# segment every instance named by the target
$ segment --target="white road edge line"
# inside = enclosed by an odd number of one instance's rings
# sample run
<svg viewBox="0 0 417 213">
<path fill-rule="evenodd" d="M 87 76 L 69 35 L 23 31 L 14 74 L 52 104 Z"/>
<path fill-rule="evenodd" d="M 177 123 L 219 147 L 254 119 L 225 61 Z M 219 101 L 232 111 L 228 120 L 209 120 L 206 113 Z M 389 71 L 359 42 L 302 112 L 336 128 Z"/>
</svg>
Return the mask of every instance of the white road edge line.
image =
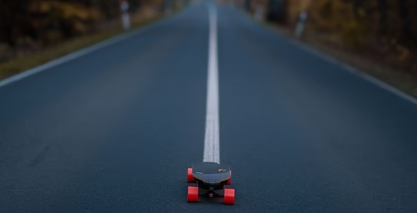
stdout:
<svg viewBox="0 0 417 213">
<path fill-rule="evenodd" d="M 341 61 L 337 59 L 319 51 L 299 41 L 289 38 L 290 43 L 291 43 L 296 46 L 297 46 L 301 49 L 317 56 L 331 63 L 339 65 L 339 66 L 358 77 L 368 81 L 379 87 L 388 91 L 416 105 L 417 105 L 417 99 L 394 87 L 372 76 L 361 71 L 360 71 L 352 66 Z"/>
<path fill-rule="evenodd" d="M 204 151 L 204 155 L 203 162 L 213 162 L 220 163 L 219 131 L 219 106 L 218 71 L 218 63 L 217 40 L 217 14 L 215 6 L 208 6 L 209 16 L 209 41 L 208 64 L 208 69 L 207 92 L 206 121 L 205 132 Z"/>
<path fill-rule="evenodd" d="M 308 45 L 293 38 L 284 36 L 281 32 L 275 28 L 270 26 L 262 25 L 278 33 L 284 38 L 292 44 L 296 46 L 305 51 L 317 56 L 322 59 L 331 63 L 336 64 L 343 68 L 343 69 L 356 76 L 372 83 L 377 86 L 390 92 L 416 105 L 417 105 L 417 99 L 414 97 L 380 80 L 379 79 L 359 70 L 350 65 L 320 51 L 313 48 Z M 250 20 L 256 21 L 259 25 L 262 23 L 252 18 Z"/>
<path fill-rule="evenodd" d="M 164 19 L 159 22 L 145 26 L 127 33 L 114 37 L 88 47 L 82 49 L 64 56 L 41 65 L 36 67 L 22 72 L 0 81 L 0 87 L 2 87 L 20 80 L 33 75 L 49 69 L 56 66 L 70 61 L 80 57 L 86 55 L 95 51 L 119 42 L 126 39 L 145 32 L 150 30 L 156 27 L 173 20 L 174 19 Z"/>
</svg>

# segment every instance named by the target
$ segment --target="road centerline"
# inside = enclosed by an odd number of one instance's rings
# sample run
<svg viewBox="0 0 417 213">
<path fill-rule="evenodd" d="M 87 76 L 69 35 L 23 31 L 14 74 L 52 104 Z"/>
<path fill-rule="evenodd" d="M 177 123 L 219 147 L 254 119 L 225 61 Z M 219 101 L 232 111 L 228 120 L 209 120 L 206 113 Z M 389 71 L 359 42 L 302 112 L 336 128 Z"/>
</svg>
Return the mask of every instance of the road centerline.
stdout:
<svg viewBox="0 0 417 213">
<path fill-rule="evenodd" d="M 219 100 L 218 77 L 218 62 L 217 39 L 217 14 L 215 6 L 209 5 L 208 9 L 209 15 L 209 42 L 208 65 L 207 95 L 206 118 L 205 134 L 204 149 L 204 155 L 203 162 L 213 162 L 220 163 L 219 131 Z"/>
</svg>

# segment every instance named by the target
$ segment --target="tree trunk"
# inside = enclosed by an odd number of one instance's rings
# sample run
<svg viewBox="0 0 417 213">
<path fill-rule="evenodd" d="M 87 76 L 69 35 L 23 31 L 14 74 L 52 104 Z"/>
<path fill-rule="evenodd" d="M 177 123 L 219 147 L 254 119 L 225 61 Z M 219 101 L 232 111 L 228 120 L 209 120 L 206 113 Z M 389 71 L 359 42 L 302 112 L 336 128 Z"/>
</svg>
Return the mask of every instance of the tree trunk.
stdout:
<svg viewBox="0 0 417 213">
<path fill-rule="evenodd" d="M 400 0 L 399 3 L 399 15 L 401 19 L 402 27 L 401 38 L 401 42 L 406 45 L 409 45 L 413 43 L 413 36 L 411 30 L 411 24 L 409 12 L 409 8 L 408 6 L 410 1 L 408 0 Z"/>
<path fill-rule="evenodd" d="M 379 18 L 379 22 L 378 26 L 380 35 L 385 36 L 387 35 L 387 0 L 378 0 L 378 6 Z M 402 1 L 404 0 L 400 0 Z"/>
</svg>

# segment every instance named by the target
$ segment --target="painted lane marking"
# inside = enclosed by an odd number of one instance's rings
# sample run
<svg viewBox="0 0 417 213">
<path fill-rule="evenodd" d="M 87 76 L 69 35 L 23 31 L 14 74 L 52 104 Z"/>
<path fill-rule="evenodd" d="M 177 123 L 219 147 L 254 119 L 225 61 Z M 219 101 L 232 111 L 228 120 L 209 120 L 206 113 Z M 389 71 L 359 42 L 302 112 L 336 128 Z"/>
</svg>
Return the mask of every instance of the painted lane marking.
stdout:
<svg viewBox="0 0 417 213">
<path fill-rule="evenodd" d="M 216 10 L 214 6 L 208 6 L 209 16 L 209 42 L 208 65 L 207 95 L 206 118 L 205 136 L 204 147 L 204 155 L 203 162 L 213 162 L 220 163 L 219 131 L 219 100 L 218 77 L 218 63 L 217 40 L 217 14 Z"/>
<path fill-rule="evenodd" d="M 294 39 L 288 39 L 289 42 L 294 45 L 305 51 L 314 55 L 328 62 L 335 64 L 339 66 L 343 69 L 354 75 L 375 85 L 405 100 L 417 105 L 417 99 L 410 95 L 398 89 L 371 75 L 357 69 L 350 65 L 320 51 L 311 47 L 306 44 Z"/>
<path fill-rule="evenodd" d="M 380 88 L 393 94 L 413 104 L 417 105 L 417 98 L 416 98 L 397 88 L 386 83 L 385 82 L 350 65 L 329 55 L 314 48 L 305 43 L 290 37 L 287 37 L 277 29 L 272 26 L 260 25 L 260 22 L 255 22 L 260 26 L 264 27 L 266 29 L 271 30 L 271 32 L 279 34 L 281 38 L 300 49 L 312 54 L 328 62 L 335 64 L 339 66 L 344 70 L 350 73 L 363 80 L 365 80 Z M 254 20 L 247 16 L 243 16 L 248 20 Z"/>
</svg>

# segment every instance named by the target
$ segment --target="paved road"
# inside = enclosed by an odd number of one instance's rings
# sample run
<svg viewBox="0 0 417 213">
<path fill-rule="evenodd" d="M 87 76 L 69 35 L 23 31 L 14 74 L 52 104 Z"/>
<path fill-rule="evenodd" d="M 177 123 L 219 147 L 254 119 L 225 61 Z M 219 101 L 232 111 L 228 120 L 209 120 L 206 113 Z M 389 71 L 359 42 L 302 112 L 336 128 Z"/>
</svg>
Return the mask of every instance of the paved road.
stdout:
<svg viewBox="0 0 417 213">
<path fill-rule="evenodd" d="M 220 102 L 220 135 L 221 161 L 233 163 L 233 183 L 237 194 L 235 206 L 200 204 L 187 204 L 185 174 L 190 162 L 202 160 L 204 142 L 209 24 L 207 8 L 204 4 L 196 4 L 176 15 L 157 24 L 154 28 L 120 42 L 9 85 L 0 88 L 0 212 L 201 212 L 221 211 L 230 212 L 339 212 L 417 212 L 417 106 L 293 45 L 275 33 L 261 26 L 230 6 L 218 5 L 218 42 Z"/>
</svg>

